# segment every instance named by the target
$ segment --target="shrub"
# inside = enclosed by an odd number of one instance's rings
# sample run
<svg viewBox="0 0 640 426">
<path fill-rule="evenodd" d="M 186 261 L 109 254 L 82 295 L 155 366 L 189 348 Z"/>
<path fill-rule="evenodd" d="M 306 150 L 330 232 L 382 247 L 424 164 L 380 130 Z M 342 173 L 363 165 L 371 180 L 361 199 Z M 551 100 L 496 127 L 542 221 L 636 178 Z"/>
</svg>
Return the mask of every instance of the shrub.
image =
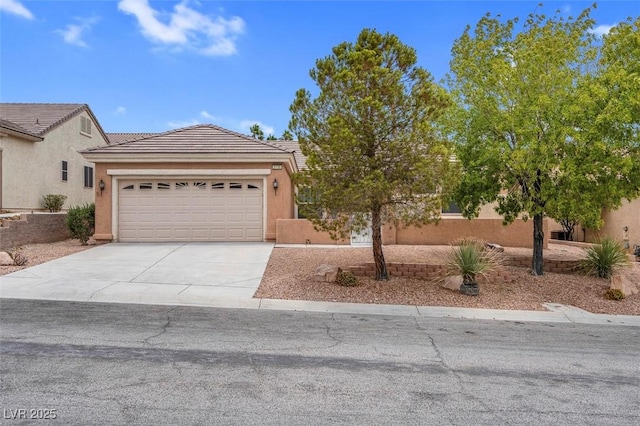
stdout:
<svg viewBox="0 0 640 426">
<path fill-rule="evenodd" d="M 23 266 L 27 264 L 28 263 L 28 259 L 26 255 L 22 252 L 22 247 L 17 247 L 12 250 L 13 251 L 8 252 L 9 256 L 13 259 L 14 265 L 19 266 Z"/>
<path fill-rule="evenodd" d="M 448 256 L 447 263 L 451 275 L 462 275 L 464 283 L 474 283 L 477 275 L 482 275 L 502 265 L 502 258 L 499 253 L 493 250 L 484 250 L 484 242 L 473 239 L 462 239 L 455 242 Z"/>
<path fill-rule="evenodd" d="M 336 284 L 347 287 L 351 287 L 356 286 L 359 284 L 357 277 L 352 273 L 348 271 L 339 271 L 336 278 Z"/>
<path fill-rule="evenodd" d="M 62 208 L 67 197 L 67 196 L 59 194 L 48 194 L 43 196 L 45 209 L 47 209 L 51 212 L 59 212 Z"/>
<path fill-rule="evenodd" d="M 603 278 L 609 278 L 615 273 L 629 264 L 629 260 L 625 250 L 619 242 L 609 237 L 606 237 L 599 240 L 596 245 L 585 250 L 585 256 L 580 262 L 580 267 L 585 273 Z"/>
<path fill-rule="evenodd" d="M 609 300 L 620 300 L 625 299 L 625 295 L 624 292 L 618 289 L 609 289 L 605 294 L 605 298 Z"/>
<path fill-rule="evenodd" d="M 88 240 L 94 232 L 95 222 L 95 207 L 94 203 L 92 203 L 79 206 L 74 206 L 68 209 L 66 224 L 73 238 L 79 239 L 82 245 L 87 245 Z"/>
</svg>

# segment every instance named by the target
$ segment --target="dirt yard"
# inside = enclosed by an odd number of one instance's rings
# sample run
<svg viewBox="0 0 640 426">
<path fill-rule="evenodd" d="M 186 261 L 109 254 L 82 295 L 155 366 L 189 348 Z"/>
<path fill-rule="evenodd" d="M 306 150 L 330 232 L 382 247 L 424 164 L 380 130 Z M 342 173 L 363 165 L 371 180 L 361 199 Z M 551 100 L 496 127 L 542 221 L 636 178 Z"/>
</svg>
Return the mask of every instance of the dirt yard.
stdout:
<svg viewBox="0 0 640 426">
<path fill-rule="evenodd" d="M 559 303 L 571 305 L 595 313 L 640 315 L 640 295 L 636 294 L 620 301 L 612 301 L 604 298 L 604 293 L 609 287 L 608 280 L 585 276 L 549 273 L 538 277 L 532 275 L 524 268 L 506 267 L 516 279 L 516 284 L 494 283 L 480 285 L 480 295 L 476 297 L 467 296 L 441 287 L 439 283 L 416 279 L 395 277 L 387 281 L 380 282 L 369 278 L 359 278 L 361 284 L 356 287 L 342 287 L 335 284 L 316 282 L 310 279 L 318 265 L 325 263 L 345 267 L 372 261 L 371 248 L 324 248 L 302 247 L 298 248 L 275 248 L 269 262 L 260 286 L 254 297 L 263 298 L 368 303 L 522 310 L 544 310 L 543 303 Z M 384 248 L 386 262 L 443 264 L 448 246 L 388 246 Z M 545 252 L 545 259 L 578 259 L 583 254 L 580 248 L 557 245 L 551 245 Z M 530 255 L 532 250 L 507 248 L 504 253 L 516 255 Z M 635 263 L 635 277 L 640 283 L 640 263 Z"/>
</svg>

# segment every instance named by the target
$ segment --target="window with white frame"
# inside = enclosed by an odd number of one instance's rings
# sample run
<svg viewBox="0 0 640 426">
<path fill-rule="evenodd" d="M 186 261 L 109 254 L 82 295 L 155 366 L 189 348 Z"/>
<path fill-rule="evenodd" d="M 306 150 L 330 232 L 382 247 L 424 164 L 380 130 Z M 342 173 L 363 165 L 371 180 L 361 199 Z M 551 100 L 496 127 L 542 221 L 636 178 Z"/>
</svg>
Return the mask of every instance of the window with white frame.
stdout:
<svg viewBox="0 0 640 426">
<path fill-rule="evenodd" d="M 67 182 L 68 180 L 68 162 L 63 160 L 61 162 L 61 179 L 63 182 Z"/>
<path fill-rule="evenodd" d="M 93 183 L 94 179 L 93 172 L 93 167 L 88 166 L 84 166 L 84 187 L 87 188 L 93 188 Z"/>
<path fill-rule="evenodd" d="M 81 133 L 90 136 L 92 133 L 92 123 L 90 119 L 82 116 L 80 117 L 81 123 Z"/>
</svg>

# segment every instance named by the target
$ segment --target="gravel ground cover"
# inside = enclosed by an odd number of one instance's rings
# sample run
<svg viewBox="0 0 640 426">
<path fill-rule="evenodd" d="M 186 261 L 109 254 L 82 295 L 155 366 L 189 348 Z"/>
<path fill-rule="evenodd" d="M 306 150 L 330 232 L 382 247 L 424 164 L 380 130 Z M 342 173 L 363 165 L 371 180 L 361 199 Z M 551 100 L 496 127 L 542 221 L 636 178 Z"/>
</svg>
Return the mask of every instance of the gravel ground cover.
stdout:
<svg viewBox="0 0 640 426">
<path fill-rule="evenodd" d="M 91 245 L 86 246 L 82 246 L 78 240 L 69 239 L 67 240 L 51 243 L 30 244 L 23 246 L 20 251 L 27 257 L 28 261 L 26 265 L 22 266 L 0 266 L 0 275 L 4 275 L 29 267 L 85 250 L 91 247 Z"/>
<path fill-rule="evenodd" d="M 324 248 L 303 247 L 299 248 L 275 248 L 270 259 L 260 286 L 254 297 L 261 298 L 367 303 L 521 310 L 545 310 L 542 303 L 559 303 L 571 305 L 595 313 L 640 315 L 640 294 L 632 295 L 621 301 L 612 301 L 604 298 L 604 294 L 609 287 L 608 280 L 578 275 L 547 273 L 543 276 L 533 276 L 524 268 L 506 267 L 516 279 L 515 284 L 491 283 L 480 285 L 480 295 L 476 297 L 465 296 L 455 291 L 445 289 L 436 281 L 396 277 L 381 282 L 368 278 L 359 278 L 360 284 L 356 287 L 341 287 L 336 284 L 311 281 L 311 277 L 319 265 L 325 263 L 339 266 L 343 268 L 372 261 L 371 248 Z M 384 250 L 386 262 L 443 264 L 446 254 L 450 248 L 446 246 L 386 246 Z M 568 246 L 550 245 L 549 249 L 545 250 L 545 259 L 579 259 L 583 249 Z M 531 255 L 531 249 L 506 248 L 505 253 L 512 255 Z M 640 283 L 640 264 L 635 263 L 633 274 Z"/>
<path fill-rule="evenodd" d="M 388 281 L 380 282 L 367 278 L 359 278 L 360 285 L 356 287 L 342 287 L 337 285 L 312 281 L 311 277 L 320 264 L 327 263 L 345 267 L 373 261 L 371 248 L 329 248 L 297 247 L 293 248 L 275 248 L 269 261 L 261 284 L 254 297 L 261 298 L 367 303 L 462 307 L 520 310 L 544 310 L 543 303 L 562 303 L 578 307 L 594 313 L 640 315 L 640 294 L 632 295 L 621 301 L 606 300 L 603 295 L 610 285 L 607 280 L 584 276 L 548 273 L 541 277 L 532 276 L 525 268 L 506 267 L 516 279 L 515 284 L 489 283 L 480 286 L 480 297 L 465 296 L 453 291 L 442 288 L 438 282 L 395 277 Z M 22 251 L 29 261 L 25 266 L 0 266 L 0 276 L 22 269 L 85 250 L 92 246 L 81 246 L 78 240 L 70 240 L 53 243 L 24 245 Z M 449 246 L 399 246 L 384 247 L 386 262 L 443 264 Z M 582 254 L 582 248 L 550 244 L 549 249 L 545 250 L 545 259 L 578 259 Z M 512 255 L 531 256 L 531 249 L 505 248 L 505 253 Z M 635 262 L 631 275 L 640 284 L 640 263 Z"/>
</svg>

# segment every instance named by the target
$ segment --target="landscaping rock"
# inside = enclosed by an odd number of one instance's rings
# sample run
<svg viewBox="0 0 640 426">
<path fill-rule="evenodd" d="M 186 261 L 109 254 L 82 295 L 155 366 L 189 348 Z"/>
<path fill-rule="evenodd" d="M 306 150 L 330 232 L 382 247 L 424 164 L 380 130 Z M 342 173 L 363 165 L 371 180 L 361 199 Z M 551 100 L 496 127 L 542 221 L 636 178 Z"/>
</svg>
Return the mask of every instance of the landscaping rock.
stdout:
<svg viewBox="0 0 640 426">
<path fill-rule="evenodd" d="M 447 276 L 442 287 L 453 291 L 459 291 L 460 287 L 463 282 L 463 280 L 462 276 L 449 276 L 448 278 Z"/>
<path fill-rule="evenodd" d="M 619 290 L 623 292 L 625 296 L 629 296 L 638 293 L 639 291 L 637 284 L 632 281 L 632 279 L 623 272 L 612 276 L 610 280 L 610 288 Z"/>
<path fill-rule="evenodd" d="M 9 266 L 14 265 L 14 262 L 10 255 L 6 252 L 0 251 L 0 266 Z"/>
<path fill-rule="evenodd" d="M 312 277 L 313 281 L 332 283 L 336 281 L 336 277 L 341 270 L 342 269 L 337 266 L 330 265 L 326 264 L 322 264 L 317 268 L 315 273 Z"/>
<path fill-rule="evenodd" d="M 504 248 L 498 244 L 492 243 L 487 243 L 486 245 L 485 243 L 485 248 L 499 252 L 504 252 Z"/>
</svg>

